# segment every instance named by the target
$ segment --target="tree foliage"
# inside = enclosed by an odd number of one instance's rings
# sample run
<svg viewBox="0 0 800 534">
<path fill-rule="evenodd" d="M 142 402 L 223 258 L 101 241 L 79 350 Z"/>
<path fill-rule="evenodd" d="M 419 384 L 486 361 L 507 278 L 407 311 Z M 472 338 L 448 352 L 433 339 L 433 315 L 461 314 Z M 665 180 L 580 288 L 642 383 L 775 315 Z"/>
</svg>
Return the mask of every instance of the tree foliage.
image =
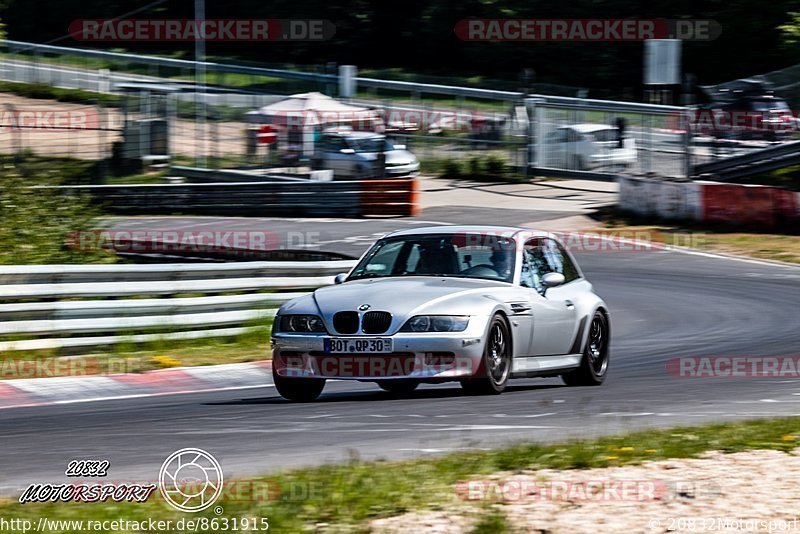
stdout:
<svg viewBox="0 0 800 534">
<path fill-rule="evenodd" d="M 34 187 L 31 179 L 20 172 L 13 164 L 3 163 L 0 172 L 0 264 L 80 263 L 116 261 L 114 255 L 96 250 L 76 250 L 67 245 L 69 241 L 73 241 L 79 232 L 91 230 L 95 225 L 97 212 L 90 206 L 87 197 L 76 194 L 66 194 L 58 189 Z M 37 177 L 36 183 L 40 185 L 56 185 L 60 182 L 54 175 Z"/>
</svg>

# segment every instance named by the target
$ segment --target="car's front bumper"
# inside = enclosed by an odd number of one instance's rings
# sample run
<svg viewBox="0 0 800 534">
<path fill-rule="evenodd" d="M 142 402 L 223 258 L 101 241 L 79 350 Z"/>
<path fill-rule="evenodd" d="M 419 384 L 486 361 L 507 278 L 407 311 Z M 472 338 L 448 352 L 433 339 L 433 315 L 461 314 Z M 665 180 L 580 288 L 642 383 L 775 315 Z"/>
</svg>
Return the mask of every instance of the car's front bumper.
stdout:
<svg viewBox="0 0 800 534">
<path fill-rule="evenodd" d="M 385 174 L 391 177 L 408 176 L 412 176 L 417 174 L 421 165 L 417 162 L 412 163 L 405 164 L 399 165 L 386 165 L 385 170 Z"/>
<path fill-rule="evenodd" d="M 273 368 L 279 376 L 290 377 L 370 380 L 415 379 L 437 381 L 453 380 L 474 376 L 479 370 L 483 353 L 483 330 L 476 332 L 471 328 L 464 332 L 444 333 L 400 333 L 389 336 L 335 336 L 340 337 L 391 337 L 393 341 L 393 352 L 385 354 L 329 354 L 324 352 L 324 340 L 332 335 L 273 334 Z"/>
</svg>

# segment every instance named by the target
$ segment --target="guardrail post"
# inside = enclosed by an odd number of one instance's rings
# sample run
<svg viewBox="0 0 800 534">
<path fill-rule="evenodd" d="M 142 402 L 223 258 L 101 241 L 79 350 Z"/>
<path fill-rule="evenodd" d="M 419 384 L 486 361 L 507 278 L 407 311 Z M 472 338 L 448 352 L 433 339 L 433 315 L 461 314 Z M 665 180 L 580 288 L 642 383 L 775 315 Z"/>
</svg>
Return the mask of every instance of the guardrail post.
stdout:
<svg viewBox="0 0 800 534">
<path fill-rule="evenodd" d="M 684 126 L 684 131 L 682 136 L 684 153 L 684 178 L 691 178 L 692 175 L 691 152 L 692 147 L 691 142 L 692 135 L 691 134 L 690 119 L 688 116 L 688 108 L 681 111 L 682 118 L 683 116 L 682 122 Z"/>
</svg>

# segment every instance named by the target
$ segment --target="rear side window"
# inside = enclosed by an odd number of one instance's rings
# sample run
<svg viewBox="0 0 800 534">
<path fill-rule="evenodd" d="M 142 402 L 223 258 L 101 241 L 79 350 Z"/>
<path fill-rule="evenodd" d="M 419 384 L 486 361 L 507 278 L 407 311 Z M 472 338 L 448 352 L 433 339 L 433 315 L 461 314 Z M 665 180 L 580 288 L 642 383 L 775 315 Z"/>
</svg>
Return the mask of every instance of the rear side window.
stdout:
<svg viewBox="0 0 800 534">
<path fill-rule="evenodd" d="M 545 137 L 545 143 L 563 143 L 567 141 L 567 134 L 565 129 L 559 129 L 549 133 Z"/>
<path fill-rule="evenodd" d="M 583 136 L 579 133 L 575 131 L 570 129 L 567 134 L 567 142 L 576 142 L 581 140 Z"/>
<path fill-rule="evenodd" d="M 346 148 L 346 144 L 342 138 L 337 136 L 327 136 L 323 138 L 323 144 L 324 150 L 332 152 L 337 152 L 342 149 Z"/>
<path fill-rule="evenodd" d="M 594 139 L 599 142 L 614 142 L 618 141 L 619 137 L 619 130 L 615 129 L 607 129 L 605 130 L 600 130 L 596 131 L 591 134 Z"/>
</svg>

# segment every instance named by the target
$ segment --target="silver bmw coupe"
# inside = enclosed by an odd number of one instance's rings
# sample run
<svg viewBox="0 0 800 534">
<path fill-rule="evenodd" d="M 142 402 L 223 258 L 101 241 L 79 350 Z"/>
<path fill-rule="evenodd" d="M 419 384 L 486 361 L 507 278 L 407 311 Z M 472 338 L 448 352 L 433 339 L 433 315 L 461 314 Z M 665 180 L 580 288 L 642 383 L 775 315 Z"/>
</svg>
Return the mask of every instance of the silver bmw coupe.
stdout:
<svg viewBox="0 0 800 534">
<path fill-rule="evenodd" d="M 509 378 L 561 376 L 568 386 L 599 386 L 608 374 L 610 327 L 609 310 L 579 268 L 574 258 L 552 234 L 519 228 L 483 226 L 440 226 L 393 232 L 376 241 L 349 273 L 337 275 L 335 284 L 287 302 L 277 311 L 272 334 L 274 383 L 279 394 L 292 401 L 312 401 L 320 395 L 327 379 L 368 381 L 395 395 L 408 394 L 421 383 L 456 381 L 470 394 L 499 394 L 506 388 Z"/>
</svg>

